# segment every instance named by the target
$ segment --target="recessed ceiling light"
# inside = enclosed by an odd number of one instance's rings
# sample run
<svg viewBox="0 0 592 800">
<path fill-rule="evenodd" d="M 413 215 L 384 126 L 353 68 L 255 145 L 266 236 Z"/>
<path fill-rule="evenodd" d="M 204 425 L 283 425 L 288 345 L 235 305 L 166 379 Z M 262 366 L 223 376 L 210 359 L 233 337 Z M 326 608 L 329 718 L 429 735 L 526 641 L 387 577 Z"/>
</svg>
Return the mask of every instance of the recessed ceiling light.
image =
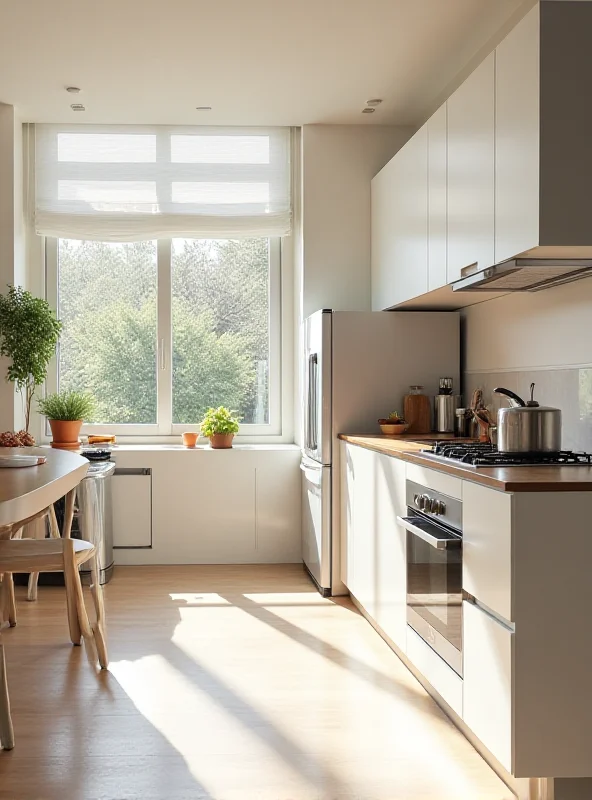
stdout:
<svg viewBox="0 0 592 800">
<path fill-rule="evenodd" d="M 374 113 L 376 109 L 373 107 L 367 107 L 362 110 L 363 115 L 364 114 L 370 114 Z"/>
<path fill-rule="evenodd" d="M 66 89 L 67 92 L 77 94 L 78 92 L 79 94 L 81 90 L 79 87 L 71 86 L 67 86 Z"/>
<path fill-rule="evenodd" d="M 376 98 L 375 99 L 371 99 L 366 101 L 366 105 L 371 107 L 375 107 L 379 105 L 383 102 L 382 99 Z"/>
<path fill-rule="evenodd" d="M 70 106 L 73 111 L 85 111 L 85 107 L 84 105 L 79 103 L 75 103 Z"/>
<path fill-rule="evenodd" d="M 196 110 L 203 111 L 208 111 L 212 110 L 212 107 L 210 106 L 200 106 L 196 107 Z"/>
</svg>

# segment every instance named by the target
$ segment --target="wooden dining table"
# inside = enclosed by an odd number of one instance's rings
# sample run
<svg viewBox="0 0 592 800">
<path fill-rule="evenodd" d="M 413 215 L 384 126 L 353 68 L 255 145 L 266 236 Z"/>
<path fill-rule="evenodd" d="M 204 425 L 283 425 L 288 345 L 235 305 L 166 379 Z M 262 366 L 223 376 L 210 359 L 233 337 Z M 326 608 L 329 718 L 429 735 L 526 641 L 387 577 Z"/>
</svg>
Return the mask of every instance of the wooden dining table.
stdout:
<svg viewBox="0 0 592 800">
<path fill-rule="evenodd" d="M 33 517 L 42 512 L 60 498 L 67 495 L 74 490 L 87 473 L 89 464 L 88 460 L 74 452 L 49 448 L 28 447 L 24 448 L 0 448 L 0 455 L 33 455 L 46 457 L 46 463 L 34 466 L 0 469 L 0 529 Z"/>
</svg>

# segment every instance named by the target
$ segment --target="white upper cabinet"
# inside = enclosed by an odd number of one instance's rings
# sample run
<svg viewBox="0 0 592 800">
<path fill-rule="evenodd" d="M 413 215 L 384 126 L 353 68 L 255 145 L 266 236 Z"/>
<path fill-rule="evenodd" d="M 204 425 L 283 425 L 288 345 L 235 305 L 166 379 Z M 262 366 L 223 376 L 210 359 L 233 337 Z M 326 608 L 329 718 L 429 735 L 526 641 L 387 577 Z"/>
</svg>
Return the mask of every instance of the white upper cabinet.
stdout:
<svg viewBox="0 0 592 800">
<path fill-rule="evenodd" d="M 445 103 L 429 120 L 427 124 L 428 136 L 428 292 L 447 284 L 447 107 Z"/>
<path fill-rule="evenodd" d="M 447 128 L 447 112 L 445 102 L 427 122 L 428 132 L 428 291 L 438 289 L 446 283 L 446 272 L 448 212 L 448 203 L 446 186 L 448 157 L 447 148 L 448 133 Z"/>
<path fill-rule="evenodd" d="M 404 146 L 372 181 L 372 229 L 371 256 L 372 310 L 382 310 L 427 292 L 428 278 L 428 183 L 427 126 L 423 126 Z"/>
<path fill-rule="evenodd" d="M 495 261 L 503 261 L 539 244 L 539 237 L 539 7 L 537 4 L 504 40 L 496 50 L 495 76 Z"/>
<path fill-rule="evenodd" d="M 592 179 L 592 151 L 589 132 L 592 126 L 592 112 L 590 104 L 581 100 L 588 95 L 592 79 L 592 56 L 589 46 L 589 33 L 592 28 L 592 3 L 549 0 L 535 6 L 496 49 L 496 154 L 495 263 L 523 254 L 544 258 L 592 257 L 592 227 L 590 223 L 589 196 Z"/>
<path fill-rule="evenodd" d="M 539 42 L 539 8 L 537 4 L 496 49 L 495 183 L 495 262 L 501 262 L 539 244 L 539 87 L 540 83 L 539 68 L 540 51 Z"/>
<path fill-rule="evenodd" d="M 449 99 L 447 104 L 448 126 L 448 180 L 447 185 L 448 213 L 447 268 L 447 283 L 460 279 L 463 268 L 477 264 L 480 270 L 494 264 L 494 197 L 495 163 L 494 121 L 495 117 L 495 54 L 491 53 Z"/>
<path fill-rule="evenodd" d="M 465 268 L 481 270 L 517 256 L 553 259 L 592 258 L 592 225 L 590 221 L 590 188 L 592 184 L 592 104 L 586 101 L 592 81 L 592 50 L 589 45 L 589 33 L 592 28 L 592 3 L 569 0 L 549 0 L 537 4 L 372 181 L 372 309 L 388 309 L 459 280 Z"/>
</svg>

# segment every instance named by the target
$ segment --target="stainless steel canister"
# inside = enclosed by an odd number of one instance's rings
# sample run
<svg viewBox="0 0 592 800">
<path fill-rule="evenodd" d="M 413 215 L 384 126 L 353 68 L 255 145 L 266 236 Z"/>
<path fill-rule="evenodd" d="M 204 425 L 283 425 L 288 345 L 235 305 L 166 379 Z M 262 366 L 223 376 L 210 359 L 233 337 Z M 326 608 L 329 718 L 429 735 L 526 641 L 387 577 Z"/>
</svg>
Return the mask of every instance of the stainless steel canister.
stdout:
<svg viewBox="0 0 592 800">
<path fill-rule="evenodd" d="M 454 433 L 455 429 L 455 425 L 456 409 L 461 406 L 461 395 L 442 395 L 440 394 L 434 397 L 434 428 L 436 432 L 443 433 Z"/>
</svg>

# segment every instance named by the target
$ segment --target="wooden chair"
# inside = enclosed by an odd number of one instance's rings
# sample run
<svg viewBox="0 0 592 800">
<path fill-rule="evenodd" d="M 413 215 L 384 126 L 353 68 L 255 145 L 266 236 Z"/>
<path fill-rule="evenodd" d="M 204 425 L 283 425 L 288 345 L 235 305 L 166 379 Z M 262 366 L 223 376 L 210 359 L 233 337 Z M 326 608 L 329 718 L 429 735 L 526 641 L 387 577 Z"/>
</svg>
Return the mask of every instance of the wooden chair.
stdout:
<svg viewBox="0 0 592 800">
<path fill-rule="evenodd" d="M 105 632 L 105 620 L 102 589 L 99 578 L 95 546 L 88 542 L 70 538 L 70 532 L 75 494 L 73 489 L 66 497 L 66 508 L 63 537 L 56 536 L 52 523 L 56 519 L 52 507 L 22 521 L 0 528 L 0 572 L 3 576 L 1 589 L 3 612 L 13 626 L 17 623 L 12 572 L 29 572 L 35 579 L 39 572 L 63 571 L 64 577 L 70 637 L 74 645 L 80 645 L 82 637 L 95 646 L 100 666 L 105 669 L 109 666 Z M 0 742 L 5 749 L 11 749 L 14 745 L 3 645 L 0 640 Z M 86 610 L 79 570 L 79 565 L 91 561 L 91 592 L 96 614 L 96 624 L 91 627 Z M 24 525 L 49 514 L 52 538 L 34 539 L 19 539 Z M 31 600 L 31 583 L 30 579 L 29 596 Z"/>
</svg>

